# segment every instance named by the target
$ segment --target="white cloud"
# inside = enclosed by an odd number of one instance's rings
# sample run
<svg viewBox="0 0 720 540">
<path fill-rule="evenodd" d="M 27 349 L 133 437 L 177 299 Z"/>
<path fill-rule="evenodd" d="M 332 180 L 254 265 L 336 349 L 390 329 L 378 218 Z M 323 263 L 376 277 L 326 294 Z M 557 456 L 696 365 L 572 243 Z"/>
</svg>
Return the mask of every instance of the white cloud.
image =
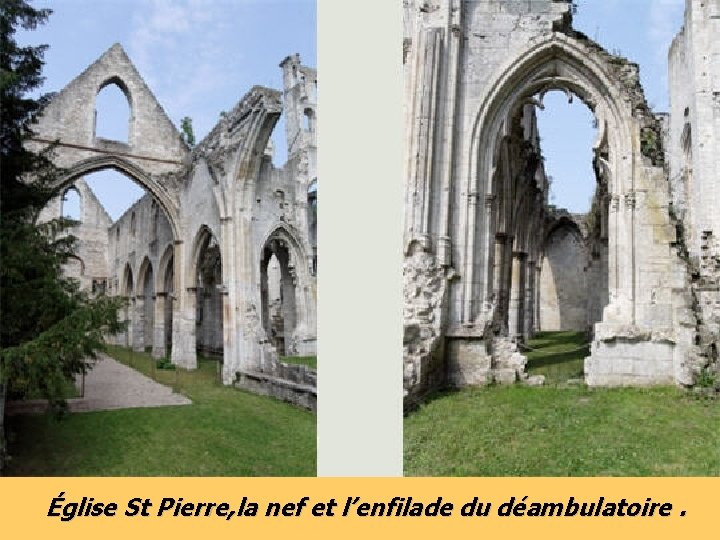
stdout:
<svg viewBox="0 0 720 540">
<path fill-rule="evenodd" d="M 227 4 L 205 0 L 153 0 L 137 4 L 133 17 L 133 28 L 128 46 L 128 52 L 148 84 L 173 120 L 177 123 L 182 116 L 188 115 L 193 117 L 196 134 L 202 135 L 208 131 L 217 119 L 218 110 L 208 115 L 197 109 L 197 103 L 203 102 L 203 98 L 223 88 L 228 79 L 227 68 L 229 50 L 225 50 L 229 29 Z M 234 50 L 232 55 L 235 60 L 239 55 Z"/>
</svg>

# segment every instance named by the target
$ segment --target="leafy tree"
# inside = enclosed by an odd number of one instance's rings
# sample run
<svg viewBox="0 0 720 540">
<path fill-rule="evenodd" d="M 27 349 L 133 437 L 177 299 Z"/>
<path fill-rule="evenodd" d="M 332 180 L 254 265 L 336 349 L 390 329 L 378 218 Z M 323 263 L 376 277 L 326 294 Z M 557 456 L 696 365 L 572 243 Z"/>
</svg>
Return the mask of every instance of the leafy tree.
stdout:
<svg viewBox="0 0 720 540">
<path fill-rule="evenodd" d="M 192 119 L 186 116 L 181 119 L 181 128 L 183 135 L 183 140 L 191 147 L 195 145 L 196 141 L 192 125 Z"/>
<path fill-rule="evenodd" d="M 4 401 L 4 394 L 20 397 L 31 395 L 46 397 L 58 412 L 65 408 L 64 392 L 69 378 L 88 369 L 96 351 L 103 347 L 103 334 L 119 331 L 123 326 L 118 320 L 119 300 L 104 297 L 92 298 L 80 290 L 77 281 L 63 277 L 62 266 L 73 254 L 77 239 L 63 231 L 75 222 L 61 218 L 42 224 L 35 223 L 38 213 L 54 193 L 55 181 L 62 172 L 51 162 L 52 148 L 40 153 L 30 152 L 23 144 L 32 135 L 31 124 L 49 98 L 34 99 L 27 94 L 42 84 L 41 70 L 46 46 L 20 47 L 15 40 L 16 29 L 32 30 L 46 21 L 51 12 L 47 9 L 36 10 L 23 0 L 3 0 L 0 4 L 0 321 L 0 399 Z M 0 433 L 0 466 L 2 462 L 2 437 Z"/>
</svg>

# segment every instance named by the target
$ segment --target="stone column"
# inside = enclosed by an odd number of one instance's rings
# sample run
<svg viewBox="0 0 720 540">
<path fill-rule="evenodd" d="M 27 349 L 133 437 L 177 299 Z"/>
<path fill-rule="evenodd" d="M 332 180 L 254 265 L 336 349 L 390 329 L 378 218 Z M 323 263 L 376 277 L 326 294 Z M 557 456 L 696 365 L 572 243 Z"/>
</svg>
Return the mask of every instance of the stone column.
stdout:
<svg viewBox="0 0 720 540">
<path fill-rule="evenodd" d="M 213 347 L 214 320 L 215 316 L 212 299 L 213 291 L 206 286 L 199 295 L 198 302 L 202 302 L 202 319 L 200 329 L 202 333 L 202 343 L 203 347 L 202 352 L 206 356 Z"/>
<path fill-rule="evenodd" d="M 499 307 L 501 315 L 501 319 L 504 323 L 506 331 L 509 327 L 509 307 L 512 283 L 512 276 L 513 258 L 512 251 L 514 240 L 514 236 L 507 236 L 505 242 L 503 253 L 503 258 L 501 262 L 501 287 L 499 297 Z"/>
<path fill-rule="evenodd" d="M 175 282 L 173 287 L 175 298 L 173 305 L 173 314 L 171 360 L 173 364 L 186 369 L 197 369 L 196 342 L 196 287 L 186 288 L 186 252 L 184 244 L 181 240 L 176 240 L 173 261 L 174 266 L 173 273 Z"/>
<path fill-rule="evenodd" d="M 126 304 L 122 309 L 122 318 L 127 323 L 125 329 L 117 335 L 116 344 L 122 347 L 129 348 L 131 341 L 132 324 L 131 315 L 132 301 L 129 297 L 125 297 Z"/>
<path fill-rule="evenodd" d="M 155 310 L 154 320 L 152 356 L 155 358 L 161 358 L 166 356 L 165 335 L 165 308 L 167 293 L 165 292 L 156 293 L 154 312 Z"/>
<path fill-rule="evenodd" d="M 133 321 L 132 345 L 133 351 L 143 352 L 145 347 L 144 336 L 144 321 L 145 317 L 144 308 L 145 297 L 142 295 L 137 295 L 135 298 Z"/>
<path fill-rule="evenodd" d="M 540 303 L 541 297 L 540 293 L 541 285 L 541 280 L 542 262 L 538 261 L 535 267 L 535 280 L 534 303 L 533 329 L 532 333 L 535 334 L 541 330 L 540 309 Z"/>
<path fill-rule="evenodd" d="M 527 282 L 525 287 L 524 326 L 523 335 L 526 340 L 532 337 L 533 331 L 535 308 L 534 304 L 535 296 L 535 289 L 536 265 L 535 261 L 528 261 L 526 269 L 526 278 Z"/>
<path fill-rule="evenodd" d="M 503 269 L 504 265 L 505 249 L 507 237 L 504 233 L 497 233 L 496 235 L 494 249 L 493 274 L 493 292 L 495 296 L 495 300 L 498 310 L 502 304 L 501 298 L 504 287 L 504 283 L 503 279 L 504 275 Z"/>
<path fill-rule="evenodd" d="M 524 310 L 525 288 L 525 266 L 526 254 L 521 252 L 513 252 L 512 257 L 511 282 L 510 297 L 508 313 L 508 327 L 510 337 L 522 339 L 524 326 Z"/>
</svg>

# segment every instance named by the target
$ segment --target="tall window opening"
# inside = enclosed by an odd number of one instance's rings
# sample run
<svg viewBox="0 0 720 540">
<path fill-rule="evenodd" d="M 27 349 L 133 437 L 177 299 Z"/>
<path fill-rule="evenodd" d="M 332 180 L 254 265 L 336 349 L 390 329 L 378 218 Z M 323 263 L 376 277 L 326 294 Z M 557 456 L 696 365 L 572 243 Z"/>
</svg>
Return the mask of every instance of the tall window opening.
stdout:
<svg viewBox="0 0 720 540">
<path fill-rule="evenodd" d="M 311 271 L 314 276 L 317 271 L 317 180 L 315 177 L 308 188 L 308 199 L 307 203 L 308 213 L 308 235 L 312 251 Z"/>
<path fill-rule="evenodd" d="M 66 190 L 62 198 L 62 206 L 61 213 L 64 218 L 81 221 L 81 197 L 78 191 L 74 186 Z"/>
<path fill-rule="evenodd" d="M 129 144 L 129 133 L 131 122 L 131 110 L 128 96 L 121 87 L 121 81 L 112 81 L 104 86 L 96 96 L 95 123 L 95 137 Z"/>
<path fill-rule="evenodd" d="M 314 111 L 309 108 L 304 110 L 304 127 L 305 131 L 310 132 L 315 132 L 315 122 Z"/>
<path fill-rule="evenodd" d="M 559 208 L 563 208 L 572 213 L 587 213 L 590 208 L 592 199 L 596 186 L 595 174 L 593 168 L 593 154 L 592 149 L 596 134 L 595 116 L 586 105 L 574 95 L 559 91 L 550 91 L 542 97 L 542 108 L 537 107 L 537 123 L 546 173 L 550 180 L 549 203 Z"/>
<path fill-rule="evenodd" d="M 281 238 L 272 238 L 265 246 L 261 263 L 261 293 L 263 326 L 268 337 L 276 349 L 279 355 L 291 355 L 296 353 L 292 339 L 297 321 L 296 304 L 295 267 L 286 241 Z"/>
<path fill-rule="evenodd" d="M 196 291 L 197 297 L 196 310 L 196 345 L 198 354 L 209 356 L 222 356 L 224 349 L 222 275 L 222 263 L 220 247 L 216 238 L 210 231 L 206 229 L 202 240 L 197 263 Z"/>
</svg>

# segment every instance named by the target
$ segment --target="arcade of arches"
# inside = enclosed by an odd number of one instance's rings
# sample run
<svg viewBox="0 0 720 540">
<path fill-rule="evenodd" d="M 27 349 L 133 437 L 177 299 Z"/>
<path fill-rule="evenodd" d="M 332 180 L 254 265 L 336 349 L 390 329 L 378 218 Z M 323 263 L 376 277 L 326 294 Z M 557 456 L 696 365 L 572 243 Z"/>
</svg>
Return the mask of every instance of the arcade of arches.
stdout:
<svg viewBox="0 0 720 540">
<path fill-rule="evenodd" d="M 316 88 L 316 70 L 303 65 L 296 54 L 282 61 L 283 91 L 254 86 L 202 141 L 190 149 L 163 110 L 120 45 L 115 44 L 52 99 L 37 124 L 30 145 L 36 152 L 57 140 L 54 160 L 67 174 L 57 182 L 57 195 L 39 216 L 40 221 L 67 214 L 71 198 L 78 223 L 71 232 L 79 238 L 78 257 L 67 269 L 89 291 L 127 297 L 124 316 L 128 322 L 127 330 L 109 340 L 134 349 L 151 351 L 155 358 L 167 357 L 180 368 L 195 369 L 198 354 L 222 357 L 222 382 L 232 384 L 314 408 L 316 397 L 314 369 L 281 363 L 279 355 L 314 355 L 316 350 L 315 279 L 316 263 L 315 207 L 317 194 L 316 149 L 314 121 Z M 113 223 L 84 178 L 87 174 L 106 169 L 116 170 L 146 189 L 146 194 Z M 109 87 L 128 103 L 128 130 L 116 135 L 100 130 L 102 115 L 94 110 Z M 281 113 L 285 115 L 285 137 L 289 141 L 288 161 L 280 168 L 274 167 L 270 136 Z"/>
<path fill-rule="evenodd" d="M 529 380 L 519 345 L 540 330 L 583 330 L 591 340 L 590 354 L 585 360 L 585 382 L 592 386 L 673 384 L 692 385 L 703 370 L 717 369 L 716 343 L 720 337 L 717 291 L 700 303 L 709 283 L 720 284 L 710 267 L 720 259 L 711 217 L 701 208 L 702 193 L 712 200 L 719 160 L 691 138 L 690 131 L 702 130 L 709 140 L 720 141 L 720 101 L 709 102 L 696 73 L 707 70 L 720 96 L 720 67 L 694 49 L 694 43 L 715 43 L 715 58 L 720 58 L 717 40 L 701 41 L 719 30 L 720 1 L 686 0 L 686 25 L 673 44 L 670 60 L 672 114 L 653 114 L 645 100 L 636 64 L 608 52 L 572 27 L 572 3 L 560 0 L 528 2 L 439 0 L 431 6 L 423 0 L 404 1 L 404 65 L 407 127 L 404 290 L 404 386 L 406 407 L 436 388 Z M 592 112 L 597 130 L 592 159 L 596 189 L 588 214 L 571 214 L 548 204 L 548 186 L 536 113 L 551 90 L 565 92 L 569 99 L 580 99 Z M 692 73 L 683 67 L 689 57 L 705 67 Z M 702 179 L 693 163 L 704 166 Z"/>
</svg>

